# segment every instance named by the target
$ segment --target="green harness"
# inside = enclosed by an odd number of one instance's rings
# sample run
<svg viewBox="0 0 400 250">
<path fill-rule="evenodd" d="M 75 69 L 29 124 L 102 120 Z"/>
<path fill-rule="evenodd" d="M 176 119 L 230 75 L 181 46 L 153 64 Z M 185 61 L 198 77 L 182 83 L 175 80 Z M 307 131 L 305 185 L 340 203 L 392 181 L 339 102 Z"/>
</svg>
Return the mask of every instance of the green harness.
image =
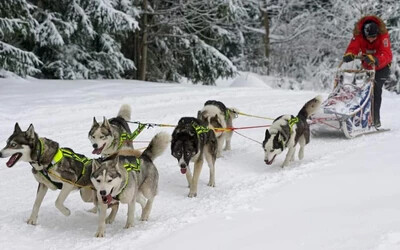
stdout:
<svg viewBox="0 0 400 250">
<path fill-rule="evenodd" d="M 80 155 L 77 154 L 70 149 L 66 148 L 58 148 L 58 149 L 47 169 L 43 169 L 37 172 L 41 173 L 47 180 L 48 180 L 59 189 L 63 188 L 62 187 L 62 184 L 57 182 L 52 181 L 48 174 L 48 172 L 52 167 L 56 165 L 65 157 L 67 157 L 82 163 L 83 165 L 82 171 L 80 176 L 77 181 L 77 183 L 80 179 L 86 172 L 87 167 L 91 164 L 92 160 L 87 158 L 87 157 Z M 39 138 L 39 151 L 38 162 L 40 162 L 40 158 L 41 158 L 44 152 L 44 143 L 42 139 L 43 138 Z"/>
<path fill-rule="evenodd" d="M 139 173 L 141 169 L 141 163 L 140 158 L 135 157 L 135 163 L 130 163 L 132 162 L 126 163 L 123 166 L 127 172 L 129 174 L 132 170 L 137 172 Z M 123 191 L 126 187 L 128 183 L 129 177 L 130 176 L 128 176 L 125 181 L 125 183 L 121 191 L 115 198 L 115 199 L 119 200 L 119 196 Z"/>
<path fill-rule="evenodd" d="M 122 146 L 125 141 L 132 141 L 143 131 L 146 126 L 146 124 L 140 124 L 139 122 L 138 128 L 133 132 L 131 134 L 127 133 L 123 133 L 121 134 L 119 139 L 118 150 L 121 149 Z M 109 147 L 110 148 L 114 146 L 115 145 L 114 141 Z"/>
<path fill-rule="evenodd" d="M 288 140 L 289 138 L 289 137 L 292 132 L 292 127 L 299 122 L 299 118 L 298 117 L 294 117 L 288 120 L 289 131 L 289 133 Z M 283 150 L 286 146 L 285 147 L 285 143 L 282 139 L 280 142 L 282 145 Z"/>
<path fill-rule="evenodd" d="M 197 135 L 198 135 L 209 132 L 210 130 L 209 128 L 199 125 L 195 123 L 192 123 L 192 126 L 195 130 Z"/>
</svg>

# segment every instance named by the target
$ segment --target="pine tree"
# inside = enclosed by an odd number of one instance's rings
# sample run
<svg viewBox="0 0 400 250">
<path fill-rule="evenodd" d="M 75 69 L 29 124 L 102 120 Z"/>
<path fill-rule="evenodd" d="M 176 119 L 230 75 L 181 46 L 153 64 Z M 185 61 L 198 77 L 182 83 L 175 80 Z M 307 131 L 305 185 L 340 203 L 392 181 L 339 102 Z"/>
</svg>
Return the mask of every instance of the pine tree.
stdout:
<svg viewBox="0 0 400 250">
<path fill-rule="evenodd" d="M 8 72 L 12 72 L 21 76 L 32 75 L 36 75 L 40 73 L 41 60 L 31 51 L 32 45 L 36 39 L 34 31 L 37 26 L 37 23 L 31 15 L 29 9 L 34 7 L 22 0 L 10 0 L 8 1 L 0 1 L 0 76 Z"/>
</svg>

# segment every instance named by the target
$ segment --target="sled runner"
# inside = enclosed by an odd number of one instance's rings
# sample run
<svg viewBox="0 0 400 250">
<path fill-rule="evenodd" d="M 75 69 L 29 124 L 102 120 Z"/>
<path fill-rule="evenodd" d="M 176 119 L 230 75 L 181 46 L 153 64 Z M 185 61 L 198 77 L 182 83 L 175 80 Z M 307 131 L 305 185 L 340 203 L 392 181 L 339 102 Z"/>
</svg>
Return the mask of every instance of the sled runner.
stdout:
<svg viewBox="0 0 400 250">
<path fill-rule="evenodd" d="M 360 135 L 379 132 L 388 131 L 385 129 L 376 129 L 373 124 L 373 114 L 372 110 L 373 104 L 373 90 L 374 86 L 375 70 L 359 69 L 342 69 L 343 61 L 339 66 L 335 77 L 333 90 L 322 104 L 320 110 L 311 117 L 311 127 L 314 131 L 323 130 L 333 130 L 342 131 L 346 138 L 353 138 Z"/>
</svg>

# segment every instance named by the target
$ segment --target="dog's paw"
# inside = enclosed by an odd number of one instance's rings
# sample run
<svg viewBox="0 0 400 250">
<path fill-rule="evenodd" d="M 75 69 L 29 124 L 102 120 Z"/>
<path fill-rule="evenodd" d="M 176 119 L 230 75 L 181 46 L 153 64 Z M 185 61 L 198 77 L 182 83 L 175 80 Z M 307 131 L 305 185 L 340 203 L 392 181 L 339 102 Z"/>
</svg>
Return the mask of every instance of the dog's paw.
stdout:
<svg viewBox="0 0 400 250">
<path fill-rule="evenodd" d="M 127 229 L 134 226 L 134 223 L 132 222 L 127 222 L 125 226 L 124 225 L 124 229 Z"/>
<path fill-rule="evenodd" d="M 144 216 L 142 215 L 140 219 L 142 221 L 148 221 L 148 216 Z"/>
<path fill-rule="evenodd" d="M 27 224 L 32 225 L 37 225 L 37 219 L 34 219 L 30 218 L 27 220 Z"/>
<path fill-rule="evenodd" d="M 197 197 L 197 192 L 190 192 L 188 195 L 189 198 Z"/>
<path fill-rule="evenodd" d="M 107 225 L 108 224 L 112 224 L 113 223 L 115 218 L 111 218 L 107 217 L 105 221 Z"/>
<path fill-rule="evenodd" d="M 215 187 L 215 182 L 209 181 L 208 186 L 213 187 Z"/>
<path fill-rule="evenodd" d="M 95 237 L 100 238 L 105 237 L 105 231 L 104 230 L 100 230 L 96 232 Z"/>
<path fill-rule="evenodd" d="M 60 210 L 61 211 L 63 215 L 68 216 L 70 216 L 71 213 L 69 209 L 68 208 L 65 208 Z"/>
</svg>

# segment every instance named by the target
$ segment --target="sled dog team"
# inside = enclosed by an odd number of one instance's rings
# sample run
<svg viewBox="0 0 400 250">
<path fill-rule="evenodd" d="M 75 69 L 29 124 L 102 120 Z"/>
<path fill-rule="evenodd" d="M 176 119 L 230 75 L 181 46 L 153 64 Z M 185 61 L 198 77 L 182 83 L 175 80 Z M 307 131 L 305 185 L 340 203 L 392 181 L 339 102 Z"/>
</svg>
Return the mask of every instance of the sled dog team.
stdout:
<svg viewBox="0 0 400 250">
<path fill-rule="evenodd" d="M 27 223 L 36 225 L 41 204 L 49 188 L 53 190 L 61 189 L 54 206 L 65 216 L 70 216 L 70 210 L 63 205 L 71 191 L 79 189 L 82 200 L 86 202 L 93 202 L 95 207 L 90 211 L 99 214 L 98 227 L 95 237 L 104 237 L 106 224 L 111 224 L 114 220 L 121 202 L 128 205 L 127 218 L 125 228 L 131 228 L 134 224 L 135 206 L 137 201 L 141 207 L 141 215 L 140 220 L 147 221 L 150 215 L 155 196 L 157 195 L 159 175 L 153 161 L 164 152 L 170 142 L 171 144 L 171 155 L 177 159 L 181 173 L 186 175 L 189 188 L 189 197 L 196 197 L 198 182 L 204 159 L 208 164 L 210 171 L 208 186 L 215 187 L 215 163 L 217 158 L 221 156 L 223 150 L 231 150 L 232 130 L 213 130 L 217 128 L 228 128 L 233 127 L 232 121 L 237 115 L 238 111 L 234 108 L 228 108 L 221 102 L 212 100 L 206 102 L 203 108 L 198 112 L 197 117 L 184 117 L 180 119 L 171 136 L 167 133 L 161 132 L 155 135 L 146 149 L 142 152 L 134 149 L 132 143 L 131 131 L 127 122 L 131 119 L 131 109 L 129 105 L 122 105 L 116 117 L 111 119 L 104 118 L 100 124 L 94 117 L 88 136 L 93 148 L 92 153 L 102 156 L 97 159 L 90 159 L 67 148 L 62 148 L 56 141 L 43 137 L 39 137 L 32 124 L 24 132 L 16 122 L 12 135 L 8 138 L 6 146 L 0 151 L 0 158 L 10 158 L 6 163 L 7 167 L 11 168 L 20 160 L 30 163 L 32 172 L 38 183 L 38 189 L 32 211 Z M 283 115 L 275 119 L 265 134 L 265 138 L 262 144 L 265 154 L 264 160 L 266 164 L 271 165 L 275 158 L 287 148 L 288 152 L 282 166 L 287 166 L 294 158 L 295 148 L 298 143 L 300 147 L 298 155 L 299 159 L 304 158 L 304 146 L 310 142 L 310 130 L 306 119 L 317 110 L 322 102 L 321 97 L 317 96 L 304 105 L 297 116 L 289 115 Z M 194 162 L 193 175 L 189 167 L 189 162 Z M 111 208 L 111 213 L 107 216 L 107 208 Z"/>
</svg>

